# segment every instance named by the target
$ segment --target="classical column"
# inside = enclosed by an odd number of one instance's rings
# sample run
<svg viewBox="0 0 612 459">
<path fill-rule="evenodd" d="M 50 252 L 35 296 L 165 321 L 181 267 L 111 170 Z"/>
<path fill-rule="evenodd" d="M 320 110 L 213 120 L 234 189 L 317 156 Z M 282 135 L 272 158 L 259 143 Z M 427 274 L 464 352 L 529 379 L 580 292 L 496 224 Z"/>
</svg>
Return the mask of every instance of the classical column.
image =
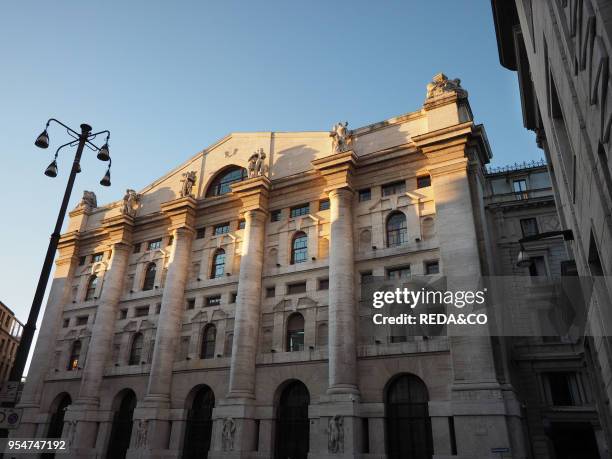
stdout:
<svg viewBox="0 0 612 459">
<path fill-rule="evenodd" d="M 71 285 L 78 262 L 78 232 L 74 231 L 63 235 L 58 244 L 58 256 L 54 276 L 42 321 L 44 325 L 40 328 L 35 348 L 24 389 L 18 407 L 23 408 L 24 411 L 19 429 L 10 434 L 16 438 L 33 437 L 36 431 L 36 424 L 39 420 L 38 411 L 39 411 L 45 376 L 55 360 L 55 351 L 58 335 L 61 325 L 64 306 L 69 302 L 71 289 Z"/>
<path fill-rule="evenodd" d="M 353 191 L 347 187 L 329 190 L 330 206 L 330 222 L 329 281 L 330 286 L 329 295 L 329 385 L 328 394 L 357 393 L 356 344 L 356 313 L 354 290 L 354 272 L 352 208 Z"/>
<path fill-rule="evenodd" d="M 146 394 L 143 402 L 139 403 L 133 418 L 149 420 L 146 441 L 148 449 L 159 450 L 167 449 L 170 433 L 169 406 L 173 367 L 184 307 L 184 292 L 188 276 L 192 243 L 194 235 L 193 225 L 195 217 L 196 200 L 191 197 L 186 197 L 162 204 L 162 212 L 170 218 L 170 229 L 174 237 L 161 304 L 153 355 Z"/>
<path fill-rule="evenodd" d="M 261 284 L 266 221 L 270 183 L 266 177 L 260 176 L 237 183 L 232 186 L 232 192 L 240 198 L 246 225 L 244 231 L 235 314 L 234 331 L 230 369 L 229 391 L 225 399 L 220 401 L 214 411 L 215 427 L 213 431 L 213 442 L 209 458 L 226 457 L 242 457 L 242 454 L 254 451 L 257 444 L 257 431 L 254 402 L 255 398 L 256 363 L 261 311 Z M 231 417 L 236 426 L 233 438 L 232 452 L 225 450 L 220 433 L 226 420 Z"/>
<path fill-rule="evenodd" d="M 257 349 L 260 318 L 261 292 L 261 281 L 263 262 L 263 248 L 265 233 L 266 212 L 260 209 L 248 210 L 244 215 L 246 222 L 240 267 L 235 316 L 234 330 L 228 398 L 254 398 L 255 374 L 255 364 Z"/>
<path fill-rule="evenodd" d="M 109 235 L 112 254 L 109 266 L 104 276 L 102 290 L 96 313 L 82 377 L 77 400 L 69 408 L 67 419 L 77 421 L 73 447 L 75 451 L 81 448 L 94 448 L 96 439 L 97 424 L 89 412 L 97 409 L 99 402 L 99 395 L 106 363 L 111 353 L 111 348 L 115 330 L 115 325 L 117 314 L 117 307 L 121 297 L 131 249 L 131 240 L 133 224 L 133 217 L 125 215 L 119 215 L 105 220 L 103 224 Z"/>
</svg>

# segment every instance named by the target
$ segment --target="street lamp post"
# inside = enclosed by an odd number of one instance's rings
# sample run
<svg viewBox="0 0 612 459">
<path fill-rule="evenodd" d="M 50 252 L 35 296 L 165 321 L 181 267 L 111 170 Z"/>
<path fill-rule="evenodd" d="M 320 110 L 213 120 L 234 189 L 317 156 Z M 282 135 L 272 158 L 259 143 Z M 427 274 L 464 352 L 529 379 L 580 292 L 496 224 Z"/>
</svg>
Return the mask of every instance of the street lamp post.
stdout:
<svg viewBox="0 0 612 459">
<path fill-rule="evenodd" d="M 102 161 L 108 161 L 109 163 L 106 173 L 100 182 L 101 186 L 110 186 L 110 170 L 111 162 L 108 144 L 110 132 L 106 130 L 91 134 L 92 128 L 86 124 L 81 124 L 81 133 L 77 132 L 56 119 L 52 118 L 47 121 L 45 129 L 34 142 L 37 147 L 45 149 L 49 147 L 49 138 L 47 130 L 51 122 L 55 122 L 65 128 L 73 140 L 59 147 L 52 162 L 45 171 L 45 175 L 52 177 L 57 176 L 57 157 L 60 150 L 65 147 L 78 145 L 54 230 L 51 235 L 45 258 L 28 318 L 27 322 L 24 327 L 22 335 L 11 370 L 9 380 L 20 383 L 36 329 L 36 324 L 51 271 L 60 236 L 61 230 L 76 176 L 81 171 L 80 161 L 85 147 L 98 152 L 97 157 Z M 102 147 L 96 146 L 92 141 L 96 136 L 106 134 L 106 140 Z"/>
</svg>

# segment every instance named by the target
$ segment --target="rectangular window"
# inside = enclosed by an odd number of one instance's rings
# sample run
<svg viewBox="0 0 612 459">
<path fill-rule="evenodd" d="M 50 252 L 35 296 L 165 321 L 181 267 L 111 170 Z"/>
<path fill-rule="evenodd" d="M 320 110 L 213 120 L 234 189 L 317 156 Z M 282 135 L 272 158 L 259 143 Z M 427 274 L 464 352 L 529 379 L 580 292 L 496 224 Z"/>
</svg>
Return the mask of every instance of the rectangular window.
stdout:
<svg viewBox="0 0 612 459">
<path fill-rule="evenodd" d="M 158 314 L 159 315 L 161 311 L 161 303 L 157 303 L 156 306 L 156 314 Z"/>
<path fill-rule="evenodd" d="M 545 258 L 542 256 L 531 256 L 530 258 L 531 262 L 529 266 L 529 270 L 530 276 L 534 277 L 539 276 L 547 276 L 547 272 Z"/>
<path fill-rule="evenodd" d="M 65 328 L 69 327 L 70 321 L 69 317 L 68 319 L 67 317 L 65 320 L 64 318 L 63 324 L 63 328 Z M 4 344 L 4 341 L 3 342 Z"/>
<path fill-rule="evenodd" d="M 329 279 L 320 279 L 318 283 L 318 290 L 328 290 L 329 288 Z"/>
<path fill-rule="evenodd" d="M 368 283 L 372 281 L 373 275 L 372 271 L 365 271 L 360 273 L 360 279 L 362 284 Z"/>
<path fill-rule="evenodd" d="M 406 184 L 404 179 L 403 181 L 399 181 L 383 185 L 382 188 L 382 196 L 388 196 L 396 194 L 404 193 L 406 190 Z"/>
<path fill-rule="evenodd" d="M 103 258 L 103 253 L 96 253 L 92 255 L 92 263 L 101 262 Z"/>
<path fill-rule="evenodd" d="M 538 226 L 536 218 L 527 218 L 523 219 L 520 219 L 520 223 L 522 231 L 523 236 L 526 237 L 535 235 L 539 234 Z"/>
<path fill-rule="evenodd" d="M 119 312 L 119 318 L 120 320 L 128 318 L 127 317 L 128 309 L 121 309 Z"/>
<path fill-rule="evenodd" d="M 229 233 L 230 229 L 229 222 L 225 222 L 214 226 L 214 230 L 213 233 L 215 236 Z"/>
<path fill-rule="evenodd" d="M 527 183 L 525 179 L 520 179 L 518 180 L 514 180 L 513 183 L 513 190 L 515 193 L 517 199 L 526 199 L 528 198 L 527 187 Z"/>
<path fill-rule="evenodd" d="M 244 219 L 240 219 L 238 222 L 238 228 L 239 230 L 247 228 L 246 227 L 246 220 Z"/>
<path fill-rule="evenodd" d="M 148 306 L 143 306 L 135 308 L 134 318 L 135 317 L 141 317 L 148 316 L 149 312 L 149 306 L 147 305 Z"/>
<path fill-rule="evenodd" d="M 293 218 L 306 215 L 310 213 L 309 204 L 308 203 L 295 206 L 290 208 L 290 217 Z"/>
<path fill-rule="evenodd" d="M 195 309 L 195 299 L 193 298 L 189 298 L 191 299 L 187 299 L 186 304 L 186 310 L 191 310 Z"/>
<path fill-rule="evenodd" d="M 423 188 L 431 186 L 431 176 L 429 175 L 424 175 L 422 176 L 417 176 L 417 188 Z"/>
<path fill-rule="evenodd" d="M 237 299 L 237 292 L 231 292 L 230 294 L 230 298 L 229 303 L 231 304 L 235 304 Z"/>
<path fill-rule="evenodd" d="M 79 266 L 81 266 L 85 265 L 86 260 L 86 256 L 82 256 L 80 257 L 79 258 Z"/>
<path fill-rule="evenodd" d="M 203 239 L 205 236 L 206 229 L 205 227 L 201 227 L 196 230 L 196 239 Z"/>
<path fill-rule="evenodd" d="M 582 404 L 578 383 L 577 374 L 572 372 L 549 372 L 544 374 L 548 387 L 549 401 L 555 406 L 576 406 Z"/>
<path fill-rule="evenodd" d="M 221 303 L 221 295 L 213 295 L 206 298 L 206 306 L 213 306 L 220 305 Z"/>
<path fill-rule="evenodd" d="M 168 238 L 168 241 L 167 246 L 171 246 L 172 245 L 174 240 L 174 236 L 172 235 L 171 234 Z"/>
<path fill-rule="evenodd" d="M 271 211 L 270 216 L 270 221 L 273 222 L 277 222 L 281 220 L 282 214 L 282 210 L 280 209 L 275 210 Z"/>
<path fill-rule="evenodd" d="M 141 243 L 137 243 L 133 245 L 133 253 L 136 254 L 140 252 L 141 250 Z"/>
<path fill-rule="evenodd" d="M 430 275 L 439 273 L 439 264 L 438 260 L 431 260 L 433 261 L 429 261 L 425 262 L 425 274 Z"/>
<path fill-rule="evenodd" d="M 287 294 L 295 294 L 302 293 L 306 292 L 306 282 L 299 282 L 301 283 L 296 283 L 287 285 Z"/>
<path fill-rule="evenodd" d="M 330 209 L 330 200 L 328 199 L 323 199 L 319 201 L 319 211 L 322 211 Z"/>
<path fill-rule="evenodd" d="M 359 202 L 363 202 L 371 200 L 371 188 L 367 188 L 365 189 L 358 190 Z"/>
<path fill-rule="evenodd" d="M 387 269 L 387 278 L 390 279 L 406 279 L 410 278 L 411 274 L 410 267 L 409 265 L 407 266 L 389 269 Z"/>
<path fill-rule="evenodd" d="M 154 239 L 156 240 L 149 241 L 148 244 L 148 250 L 153 250 L 160 249 L 161 247 L 161 239 Z"/>
<path fill-rule="evenodd" d="M 267 287 L 266 290 L 266 298 L 274 298 L 276 295 L 275 288 L 274 286 L 272 287 Z"/>
<path fill-rule="evenodd" d="M 76 321 L 76 325 L 79 326 L 87 325 L 88 320 L 88 316 L 77 316 Z"/>
</svg>

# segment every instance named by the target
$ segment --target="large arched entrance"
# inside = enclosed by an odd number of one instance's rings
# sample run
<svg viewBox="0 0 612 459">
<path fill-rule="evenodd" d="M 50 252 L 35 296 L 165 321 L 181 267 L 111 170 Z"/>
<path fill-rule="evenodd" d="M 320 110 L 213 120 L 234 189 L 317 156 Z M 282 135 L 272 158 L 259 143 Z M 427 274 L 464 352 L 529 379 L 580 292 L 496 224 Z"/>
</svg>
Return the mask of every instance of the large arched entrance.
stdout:
<svg viewBox="0 0 612 459">
<path fill-rule="evenodd" d="M 51 415 L 47 435 L 48 438 L 61 438 L 63 432 L 65 412 L 68 407 L 72 402 L 70 395 L 64 392 L 58 395 L 50 407 Z M 49 459 L 55 457 L 55 453 L 44 453 L 41 457 L 45 459 Z"/>
<path fill-rule="evenodd" d="M 136 395 L 132 390 L 128 389 L 118 393 L 115 402 L 115 411 L 112 425 L 111 434 L 108 446 L 107 459 L 124 459 L 129 448 L 133 424 L 133 413 L 136 406 Z"/>
<path fill-rule="evenodd" d="M 275 442 L 275 459 L 306 459 L 309 451 L 309 427 L 308 408 L 310 401 L 309 391 L 301 381 L 293 381 L 286 386 L 282 391 L 278 400 Z"/>
<path fill-rule="evenodd" d="M 387 454 L 389 459 L 431 459 L 433 452 L 433 446 L 431 424 L 428 412 L 428 391 L 422 380 L 414 375 L 404 374 L 391 381 L 386 390 L 385 397 L 386 433 Z"/>
<path fill-rule="evenodd" d="M 182 457 L 185 459 L 206 458 L 211 445 L 212 427 L 212 413 L 215 402 L 214 394 L 210 387 L 206 386 L 200 386 L 194 395 L 188 411 Z"/>
</svg>

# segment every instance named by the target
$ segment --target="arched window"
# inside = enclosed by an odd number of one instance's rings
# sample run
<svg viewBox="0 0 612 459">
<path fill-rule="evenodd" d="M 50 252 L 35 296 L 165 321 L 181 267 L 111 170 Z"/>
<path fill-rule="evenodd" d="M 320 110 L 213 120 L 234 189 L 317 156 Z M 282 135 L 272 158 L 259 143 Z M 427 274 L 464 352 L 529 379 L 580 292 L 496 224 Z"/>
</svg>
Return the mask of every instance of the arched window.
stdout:
<svg viewBox="0 0 612 459">
<path fill-rule="evenodd" d="M 96 275 L 92 275 L 89 279 L 87 286 L 86 294 L 85 299 L 87 301 L 94 299 L 98 283 L 98 278 Z"/>
<path fill-rule="evenodd" d="M 428 411 L 428 391 L 422 380 L 415 375 L 405 374 L 394 379 L 386 390 L 385 401 L 386 433 L 388 458 L 393 459 L 428 459 L 432 457 L 433 447 L 431 423 Z"/>
<path fill-rule="evenodd" d="M 225 263 L 226 255 L 224 249 L 217 249 L 214 254 L 212 263 L 211 272 L 211 278 L 218 278 L 223 276 L 225 272 Z"/>
<path fill-rule="evenodd" d="M 70 358 L 67 365 L 67 370 L 77 370 L 79 367 L 79 362 L 82 345 L 81 346 L 81 341 L 78 340 L 73 343 L 71 350 Z"/>
<path fill-rule="evenodd" d="M 219 196 L 227 193 L 231 191 L 231 184 L 247 179 L 247 169 L 237 166 L 232 166 L 221 172 L 211 183 L 206 194 L 207 197 L 214 196 Z"/>
<path fill-rule="evenodd" d="M 299 313 L 294 313 L 289 317 L 287 325 L 287 349 L 289 352 L 300 351 L 304 350 L 304 320 L 303 316 Z"/>
<path fill-rule="evenodd" d="M 404 244 L 407 240 L 407 224 L 405 215 L 401 212 L 394 212 L 388 217 L 386 226 L 387 238 L 387 246 L 389 247 L 398 246 Z"/>
<path fill-rule="evenodd" d="M 146 268 L 145 273 L 142 290 L 144 291 L 151 290 L 154 288 L 156 273 L 156 263 L 149 263 Z"/>
<path fill-rule="evenodd" d="M 214 358 L 215 354 L 216 328 L 214 325 L 210 324 L 205 327 L 202 340 L 202 344 L 201 349 L 200 358 L 205 359 L 209 359 Z"/>
<path fill-rule="evenodd" d="M 295 234 L 292 241 L 291 260 L 291 264 L 301 263 L 307 261 L 308 253 L 308 239 L 305 233 L 300 231 Z"/>
<path fill-rule="evenodd" d="M 141 363 L 144 339 L 142 333 L 136 333 L 133 338 L 131 347 L 130 352 L 129 361 L 129 365 L 136 365 Z"/>
</svg>

